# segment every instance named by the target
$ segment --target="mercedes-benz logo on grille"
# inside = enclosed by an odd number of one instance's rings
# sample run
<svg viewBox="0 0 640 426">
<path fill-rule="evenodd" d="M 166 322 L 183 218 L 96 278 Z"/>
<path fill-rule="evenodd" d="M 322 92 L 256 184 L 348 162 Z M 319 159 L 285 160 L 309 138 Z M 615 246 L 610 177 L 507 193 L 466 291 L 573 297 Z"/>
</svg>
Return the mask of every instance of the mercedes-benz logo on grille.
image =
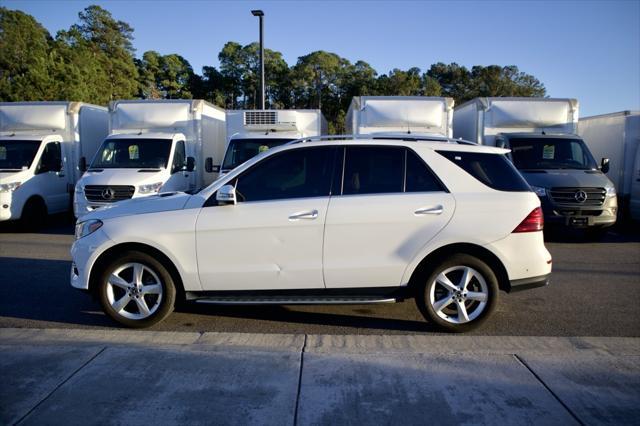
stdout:
<svg viewBox="0 0 640 426">
<path fill-rule="evenodd" d="M 114 198 L 115 194 L 113 189 L 109 187 L 107 188 L 105 188 L 101 193 L 103 199 L 107 200 L 111 200 Z"/>
<path fill-rule="evenodd" d="M 581 191 L 576 191 L 574 195 L 575 200 L 579 203 L 584 203 L 587 199 L 587 193 L 583 191 L 579 190 Z"/>
</svg>

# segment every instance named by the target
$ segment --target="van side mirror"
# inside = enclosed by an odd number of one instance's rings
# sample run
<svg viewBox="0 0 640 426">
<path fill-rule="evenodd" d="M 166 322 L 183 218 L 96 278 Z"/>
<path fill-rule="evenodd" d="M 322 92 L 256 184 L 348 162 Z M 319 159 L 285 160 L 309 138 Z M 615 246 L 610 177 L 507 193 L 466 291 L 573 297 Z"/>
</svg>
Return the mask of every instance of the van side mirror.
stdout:
<svg viewBox="0 0 640 426">
<path fill-rule="evenodd" d="M 220 165 L 213 165 L 213 161 L 212 157 L 207 157 L 205 161 L 205 171 L 208 173 L 219 172 L 220 170 Z"/>
<path fill-rule="evenodd" d="M 79 160 L 78 168 L 81 173 L 82 173 L 86 172 L 87 168 L 87 164 L 86 157 L 81 157 Z"/>
<path fill-rule="evenodd" d="M 195 169 L 195 161 L 194 157 L 187 157 L 186 166 L 186 171 L 191 172 Z"/>
<path fill-rule="evenodd" d="M 220 204 L 237 204 L 235 187 L 232 185 L 223 185 L 216 193 L 216 200 Z"/>
<path fill-rule="evenodd" d="M 610 170 L 610 166 L 609 162 L 610 162 L 609 158 L 602 158 L 601 160 L 601 164 L 600 169 L 602 172 L 606 174 Z"/>
</svg>

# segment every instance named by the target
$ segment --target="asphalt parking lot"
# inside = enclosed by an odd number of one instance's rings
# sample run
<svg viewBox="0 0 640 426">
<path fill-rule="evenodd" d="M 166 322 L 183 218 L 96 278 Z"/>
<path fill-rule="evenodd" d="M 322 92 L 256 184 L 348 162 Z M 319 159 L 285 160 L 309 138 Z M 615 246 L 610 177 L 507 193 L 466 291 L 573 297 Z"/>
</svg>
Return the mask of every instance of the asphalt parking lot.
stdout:
<svg viewBox="0 0 640 426">
<path fill-rule="evenodd" d="M 554 259 L 552 282 L 548 287 L 508 295 L 503 293 L 496 313 L 483 327 L 471 334 L 505 336 L 611 336 L 640 337 L 640 230 L 630 227 L 623 230 L 614 228 L 600 241 L 587 241 L 578 233 L 557 232 L 547 238 L 547 246 Z M 39 233 L 23 233 L 12 225 L 2 224 L 0 230 L 0 328 L 116 328 L 116 324 L 102 314 L 99 305 L 88 296 L 71 288 L 68 283 L 70 262 L 69 249 L 73 239 L 71 221 L 61 217 L 54 219 Z M 397 304 L 338 306 L 233 306 L 225 307 L 190 304 L 181 308 L 152 330 L 165 331 L 329 334 L 429 334 L 436 332 L 421 316 L 412 301 Z"/>
</svg>

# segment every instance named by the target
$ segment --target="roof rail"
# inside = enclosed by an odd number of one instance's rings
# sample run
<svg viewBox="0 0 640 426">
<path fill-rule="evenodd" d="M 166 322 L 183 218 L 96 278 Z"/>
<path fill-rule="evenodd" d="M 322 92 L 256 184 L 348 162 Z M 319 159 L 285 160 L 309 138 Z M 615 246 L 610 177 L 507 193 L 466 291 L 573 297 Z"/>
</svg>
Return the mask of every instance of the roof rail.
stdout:
<svg viewBox="0 0 640 426">
<path fill-rule="evenodd" d="M 419 141 L 426 141 L 448 143 L 453 143 L 467 145 L 479 145 L 476 143 L 460 139 L 455 139 L 435 135 L 431 136 L 425 135 L 399 134 L 388 134 L 382 135 L 378 134 L 360 135 L 327 135 L 302 138 L 288 142 L 287 145 L 312 142 L 325 141 L 348 140 L 369 140 L 373 139 L 386 140 L 397 140 L 418 142 Z"/>
</svg>

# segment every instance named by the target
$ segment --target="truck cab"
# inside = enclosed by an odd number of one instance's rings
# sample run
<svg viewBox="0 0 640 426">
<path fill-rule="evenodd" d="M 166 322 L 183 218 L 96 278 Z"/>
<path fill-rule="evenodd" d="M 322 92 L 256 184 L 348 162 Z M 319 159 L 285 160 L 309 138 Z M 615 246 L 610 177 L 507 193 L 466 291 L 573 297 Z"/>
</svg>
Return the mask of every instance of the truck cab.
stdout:
<svg viewBox="0 0 640 426">
<path fill-rule="evenodd" d="M 40 136 L 19 135 L 21 136 L 7 136 L 0 138 L 0 220 L 7 220 L 21 218 L 29 219 L 30 216 L 42 216 L 48 213 L 58 213 L 67 210 L 69 203 L 69 182 L 66 176 L 72 172 L 67 169 L 68 164 L 66 160 L 69 154 L 63 151 L 63 140 L 60 135 Z"/>
<path fill-rule="evenodd" d="M 221 174 L 225 174 L 241 164 L 261 153 L 270 149 L 287 143 L 300 138 L 327 135 L 327 123 L 320 110 L 236 110 L 226 112 L 227 135 L 229 139 L 220 171 Z"/>
<path fill-rule="evenodd" d="M 615 224 L 618 206 L 614 185 L 605 174 L 608 170 L 608 159 L 604 158 L 598 164 L 582 139 L 578 135 L 558 134 L 524 133 L 496 134 L 496 146 L 510 149 L 510 159 L 540 198 L 545 219 L 548 223 L 580 228 L 602 229 Z"/>
<path fill-rule="evenodd" d="M 160 192 L 186 191 L 195 188 L 194 165 L 195 161 L 191 153 L 184 134 L 178 133 L 143 133 L 139 134 L 118 134 L 107 137 L 97 152 L 85 174 L 76 185 L 74 199 L 74 212 L 77 218 L 98 208 L 122 200 L 156 194 Z"/>
</svg>

